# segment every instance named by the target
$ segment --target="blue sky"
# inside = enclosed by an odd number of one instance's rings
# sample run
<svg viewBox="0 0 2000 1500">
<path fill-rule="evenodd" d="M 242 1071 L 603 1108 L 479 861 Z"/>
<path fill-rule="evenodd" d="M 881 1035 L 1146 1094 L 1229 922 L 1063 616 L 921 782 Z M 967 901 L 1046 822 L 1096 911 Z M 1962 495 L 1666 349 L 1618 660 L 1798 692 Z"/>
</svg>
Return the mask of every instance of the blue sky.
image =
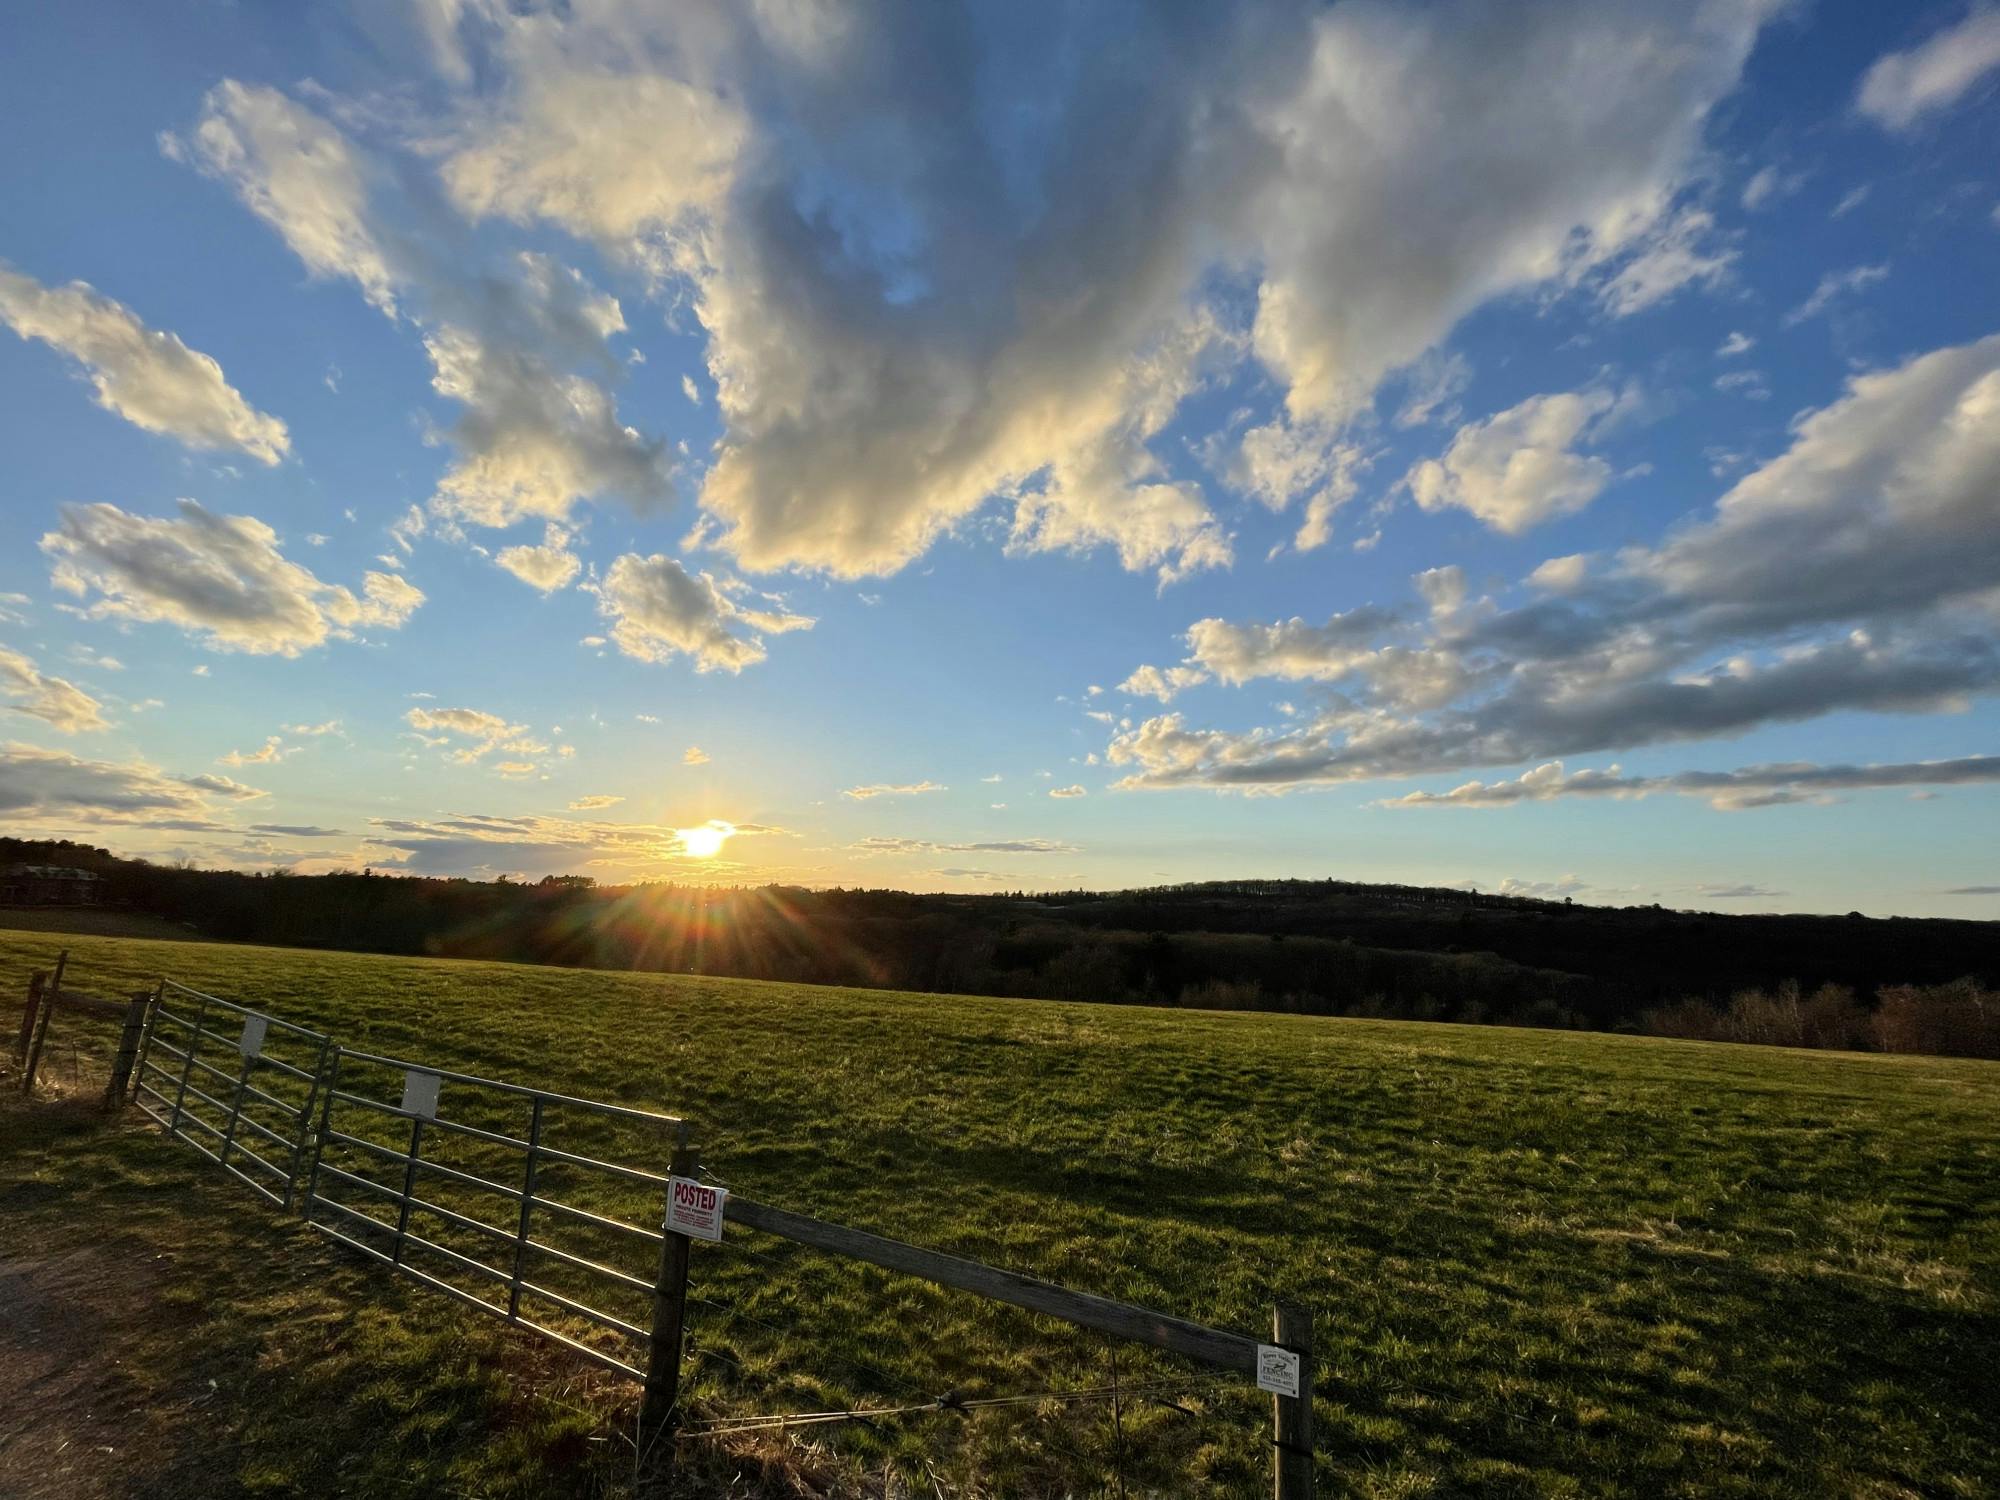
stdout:
<svg viewBox="0 0 2000 1500">
<path fill-rule="evenodd" d="M 371 1 L 346 7 L 39 7 L 17 19 L 0 70 L 0 436 L 0 824 L 198 864 L 984 889 L 1112 886 L 1255 874 L 1406 880 L 1699 907 L 1992 915 L 2000 901 L 2000 279 L 2000 12 L 1987 5 L 1458 3 L 1073 8 Z"/>
</svg>

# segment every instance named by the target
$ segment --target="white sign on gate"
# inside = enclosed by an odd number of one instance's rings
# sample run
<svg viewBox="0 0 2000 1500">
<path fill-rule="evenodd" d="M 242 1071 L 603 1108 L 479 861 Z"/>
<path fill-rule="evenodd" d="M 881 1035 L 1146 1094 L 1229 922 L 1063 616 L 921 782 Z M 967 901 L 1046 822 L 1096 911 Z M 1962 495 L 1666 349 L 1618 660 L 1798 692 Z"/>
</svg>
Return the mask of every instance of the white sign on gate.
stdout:
<svg viewBox="0 0 2000 1500">
<path fill-rule="evenodd" d="M 664 1226 L 665 1231 L 708 1241 L 721 1241 L 727 1190 L 675 1175 L 670 1181 Z"/>
<path fill-rule="evenodd" d="M 1256 1383 L 1261 1390 L 1296 1399 L 1300 1393 L 1300 1356 L 1295 1352 L 1276 1345 L 1260 1344 L 1257 1351 Z"/>
<path fill-rule="evenodd" d="M 239 1042 L 239 1051 L 246 1060 L 260 1057 L 268 1029 L 268 1017 L 253 1014 L 246 1016 Z"/>
<path fill-rule="evenodd" d="M 436 1073 L 407 1069 L 401 1109 L 404 1113 L 428 1119 L 436 1119 L 441 1078 Z"/>
</svg>

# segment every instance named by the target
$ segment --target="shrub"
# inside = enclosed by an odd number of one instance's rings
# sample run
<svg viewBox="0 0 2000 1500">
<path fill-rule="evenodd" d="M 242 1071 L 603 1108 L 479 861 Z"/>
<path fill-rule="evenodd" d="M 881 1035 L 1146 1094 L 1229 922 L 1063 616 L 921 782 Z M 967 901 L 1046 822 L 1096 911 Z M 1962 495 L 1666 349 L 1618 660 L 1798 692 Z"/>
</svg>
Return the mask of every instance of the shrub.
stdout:
<svg viewBox="0 0 2000 1500">
<path fill-rule="evenodd" d="M 1904 985 L 1882 990 L 1873 1020 L 1874 1042 L 1884 1052 L 1911 1053 L 2000 1059 L 2000 992 L 1984 990 L 1970 977 L 1945 985 L 1924 987 Z"/>
<path fill-rule="evenodd" d="M 1183 987 L 1178 1003 L 1185 1008 L 1228 1010 L 1253 1010 L 1262 1008 L 1262 987 L 1254 981 L 1234 981 L 1215 979 L 1200 984 Z"/>
</svg>

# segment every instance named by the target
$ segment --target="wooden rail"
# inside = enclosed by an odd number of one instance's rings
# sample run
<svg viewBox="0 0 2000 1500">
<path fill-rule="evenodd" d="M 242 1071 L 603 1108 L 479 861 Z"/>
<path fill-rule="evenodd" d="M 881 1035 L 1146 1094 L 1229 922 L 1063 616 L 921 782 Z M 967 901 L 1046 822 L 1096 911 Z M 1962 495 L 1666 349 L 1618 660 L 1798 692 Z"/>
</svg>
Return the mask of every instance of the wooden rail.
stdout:
<svg viewBox="0 0 2000 1500">
<path fill-rule="evenodd" d="M 800 1243 L 1052 1317 L 1128 1341 L 1145 1344 L 1234 1372 L 1254 1376 L 1257 1368 L 1258 1340 L 1026 1276 L 750 1201 L 732 1194 L 725 1202 L 725 1218 Z"/>
</svg>

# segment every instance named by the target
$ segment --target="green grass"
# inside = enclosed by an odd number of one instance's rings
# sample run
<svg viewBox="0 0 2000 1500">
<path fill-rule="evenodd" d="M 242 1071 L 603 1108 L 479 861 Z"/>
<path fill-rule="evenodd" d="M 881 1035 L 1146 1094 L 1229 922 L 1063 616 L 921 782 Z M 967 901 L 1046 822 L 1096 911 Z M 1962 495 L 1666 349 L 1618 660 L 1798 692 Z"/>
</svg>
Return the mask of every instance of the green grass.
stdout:
<svg viewBox="0 0 2000 1500">
<path fill-rule="evenodd" d="M 0 996 L 68 944 L 75 985 L 114 994 L 166 974 L 330 1031 L 349 1045 L 689 1116 L 711 1167 L 742 1194 L 1246 1332 L 1266 1329 L 1273 1300 L 1304 1301 L 1317 1319 L 1321 1493 L 1338 1496 L 1982 1496 L 2000 1491 L 1992 1373 L 2000 1367 L 2000 1065 L 1794 1052 L 1598 1035 L 1097 1007 L 190 944 L 0 932 Z M 342 1369 L 386 1413 L 387 1457 L 468 1493 L 554 1493 L 616 1482 L 615 1442 L 586 1446 L 614 1399 L 601 1380 L 543 1399 L 566 1367 L 434 1293 L 386 1285 L 148 1138 L 82 1133 L 0 1155 L 0 1238 L 120 1233 L 138 1245 L 175 1233 L 182 1176 L 200 1179 L 206 1237 L 303 1270 L 266 1317 L 229 1323 L 250 1349 L 298 1342 L 285 1296 L 305 1297 L 307 1321 L 349 1305 Z M 1103 1382 L 1107 1349 L 1089 1337 L 968 1297 L 737 1233 L 696 1253 L 693 1389 L 699 1415 L 804 1411 L 951 1390 L 994 1395 Z M 1103 1408 L 1022 1407 L 812 1430 L 819 1466 L 888 1493 L 1109 1494 L 1116 1438 Z M 1235 1385 L 1208 1385 L 1125 1412 L 1124 1470 L 1135 1494 L 1261 1492 L 1269 1407 Z M 275 1438 L 235 1468 L 237 1484 L 276 1493 L 316 1493 Z M 1182 1376 L 1171 1361 L 1122 1351 L 1126 1382 Z M 511 1412 L 505 1451 L 451 1436 Z M 316 1462 L 357 1435 L 318 1434 Z M 274 1356 L 279 1388 L 309 1369 Z"/>
</svg>

